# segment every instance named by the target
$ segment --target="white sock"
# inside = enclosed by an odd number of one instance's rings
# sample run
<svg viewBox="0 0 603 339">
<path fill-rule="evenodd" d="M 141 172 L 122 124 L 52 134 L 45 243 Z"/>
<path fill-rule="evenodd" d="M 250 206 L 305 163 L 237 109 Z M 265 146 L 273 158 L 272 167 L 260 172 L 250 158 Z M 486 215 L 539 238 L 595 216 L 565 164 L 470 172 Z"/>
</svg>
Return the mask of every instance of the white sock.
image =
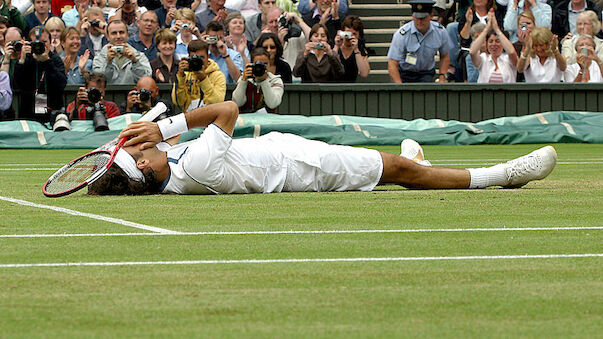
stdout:
<svg viewBox="0 0 603 339">
<path fill-rule="evenodd" d="M 505 169 L 506 169 L 506 164 L 499 164 L 494 166 L 485 168 L 472 168 L 468 169 L 471 176 L 471 180 L 469 188 L 483 188 L 493 186 L 505 186 L 508 182 Z"/>
</svg>

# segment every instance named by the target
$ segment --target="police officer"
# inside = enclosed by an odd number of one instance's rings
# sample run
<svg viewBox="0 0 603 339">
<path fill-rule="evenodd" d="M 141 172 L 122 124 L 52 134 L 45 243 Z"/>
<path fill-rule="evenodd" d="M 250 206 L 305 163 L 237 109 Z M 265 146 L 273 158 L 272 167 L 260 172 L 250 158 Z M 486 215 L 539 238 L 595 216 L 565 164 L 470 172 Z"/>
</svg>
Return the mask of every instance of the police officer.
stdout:
<svg viewBox="0 0 603 339">
<path fill-rule="evenodd" d="M 412 7 L 412 21 L 401 27 L 393 36 L 391 45 L 388 52 L 388 70 L 393 83 L 433 82 L 435 74 L 435 55 L 439 50 L 440 58 L 440 67 L 439 82 L 446 82 L 445 74 L 448 69 L 450 61 L 448 53 L 452 46 L 445 28 L 436 22 L 432 21 L 433 16 L 432 11 L 434 2 L 425 0 L 413 0 L 408 2 Z"/>
</svg>

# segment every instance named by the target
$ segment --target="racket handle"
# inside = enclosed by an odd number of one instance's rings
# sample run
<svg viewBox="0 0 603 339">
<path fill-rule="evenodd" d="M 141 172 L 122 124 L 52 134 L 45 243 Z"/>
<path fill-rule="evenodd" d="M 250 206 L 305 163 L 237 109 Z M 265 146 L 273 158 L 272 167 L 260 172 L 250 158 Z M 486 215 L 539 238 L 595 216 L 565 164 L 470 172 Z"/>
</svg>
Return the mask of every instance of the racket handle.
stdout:
<svg viewBox="0 0 603 339">
<path fill-rule="evenodd" d="M 152 121 L 167 110 L 167 106 L 162 102 L 158 102 L 156 105 L 140 118 L 138 121 Z"/>
</svg>

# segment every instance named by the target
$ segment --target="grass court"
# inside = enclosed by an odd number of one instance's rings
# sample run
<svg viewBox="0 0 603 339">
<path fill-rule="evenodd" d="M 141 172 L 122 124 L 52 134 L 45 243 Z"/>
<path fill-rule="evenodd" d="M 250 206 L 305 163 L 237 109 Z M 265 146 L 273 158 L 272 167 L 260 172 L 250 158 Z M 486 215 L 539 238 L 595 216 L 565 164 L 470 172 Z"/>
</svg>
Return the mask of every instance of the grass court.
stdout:
<svg viewBox="0 0 603 339">
<path fill-rule="evenodd" d="M 380 186 L 373 192 L 256 194 L 252 195 L 99 197 L 85 195 L 86 189 L 64 198 L 50 199 L 41 195 L 42 184 L 57 168 L 87 151 L 83 150 L 0 150 L 0 332 L 2 337 L 318 337 L 599 337 L 603 331 L 603 144 L 557 144 L 558 166 L 546 180 L 530 183 L 522 189 L 449 190 L 435 191 L 408 190 L 395 186 Z M 543 145 L 482 145 L 478 146 L 425 146 L 426 157 L 435 165 L 480 168 L 523 155 Z M 399 154 L 399 147 L 389 146 L 379 149 Z"/>
</svg>

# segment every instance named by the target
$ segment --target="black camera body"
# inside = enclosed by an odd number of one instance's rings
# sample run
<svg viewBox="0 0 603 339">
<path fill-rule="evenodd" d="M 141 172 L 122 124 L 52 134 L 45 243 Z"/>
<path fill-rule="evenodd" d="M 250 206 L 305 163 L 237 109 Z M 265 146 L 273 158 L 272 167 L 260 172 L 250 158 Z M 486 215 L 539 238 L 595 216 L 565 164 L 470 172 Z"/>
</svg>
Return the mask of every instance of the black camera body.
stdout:
<svg viewBox="0 0 603 339">
<path fill-rule="evenodd" d="M 195 55 L 188 55 L 190 56 L 186 59 L 188 62 L 188 71 L 195 71 L 193 72 L 200 71 L 202 68 L 203 70 L 204 62 L 201 56 Z"/>
<path fill-rule="evenodd" d="M 147 102 L 151 100 L 151 91 L 146 89 L 141 89 L 133 93 L 136 95 L 138 95 L 141 102 Z"/>
<path fill-rule="evenodd" d="M 91 20 L 87 21 L 89 22 L 91 27 L 100 27 L 100 21 L 98 20 Z"/>
<path fill-rule="evenodd" d="M 302 30 L 300 26 L 290 20 L 288 20 L 284 14 L 278 18 L 278 22 L 279 28 L 283 27 L 288 29 L 288 33 L 287 34 L 284 38 L 285 41 L 292 37 L 297 37 L 301 36 Z"/>
<path fill-rule="evenodd" d="M 14 52 L 17 53 L 21 51 L 23 46 L 23 43 L 20 41 L 13 41 L 9 43 L 9 46 L 12 46 L 14 48 Z"/>
<path fill-rule="evenodd" d="M 40 55 L 44 53 L 46 49 L 45 43 L 41 41 L 36 39 L 37 40 L 32 41 L 30 45 L 31 45 L 32 52 L 37 55 Z"/>
<path fill-rule="evenodd" d="M 266 64 L 260 61 L 256 61 L 255 63 L 251 65 L 253 77 L 259 77 L 263 76 L 266 72 Z"/>
<path fill-rule="evenodd" d="M 100 90 L 94 87 L 91 88 L 86 90 L 88 98 L 88 101 L 92 104 L 98 103 L 101 100 L 102 94 Z"/>
</svg>

